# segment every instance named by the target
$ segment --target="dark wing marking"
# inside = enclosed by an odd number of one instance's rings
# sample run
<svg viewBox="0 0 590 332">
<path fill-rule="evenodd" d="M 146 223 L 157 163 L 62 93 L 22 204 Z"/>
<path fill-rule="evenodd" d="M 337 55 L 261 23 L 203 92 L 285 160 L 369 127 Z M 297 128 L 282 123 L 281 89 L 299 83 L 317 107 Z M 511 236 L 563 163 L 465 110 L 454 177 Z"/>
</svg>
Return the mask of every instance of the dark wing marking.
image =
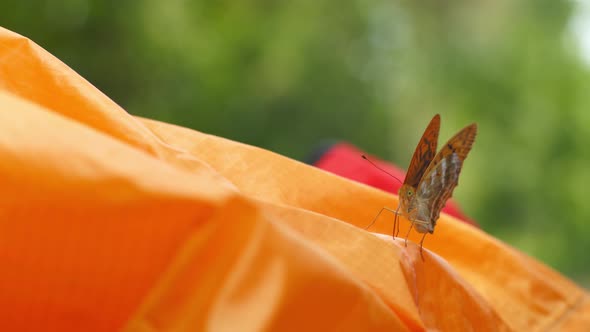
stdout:
<svg viewBox="0 0 590 332">
<path fill-rule="evenodd" d="M 437 113 L 430 122 L 425 130 L 421 139 L 418 143 L 408 168 L 404 183 L 409 185 L 416 189 L 420 181 L 420 180 L 431 162 L 435 156 L 436 152 L 440 125 L 440 117 Z"/>
</svg>

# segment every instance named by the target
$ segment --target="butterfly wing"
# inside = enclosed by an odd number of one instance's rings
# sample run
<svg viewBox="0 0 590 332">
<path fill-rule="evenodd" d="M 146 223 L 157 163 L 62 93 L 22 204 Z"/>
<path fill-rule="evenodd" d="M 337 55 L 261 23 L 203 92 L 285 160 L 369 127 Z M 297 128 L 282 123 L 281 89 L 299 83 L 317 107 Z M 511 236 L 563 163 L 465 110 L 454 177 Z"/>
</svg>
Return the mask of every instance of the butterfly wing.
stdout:
<svg viewBox="0 0 590 332">
<path fill-rule="evenodd" d="M 404 181 L 404 185 L 410 185 L 411 187 L 416 188 L 420 182 L 420 180 L 431 162 L 435 156 L 436 152 L 440 125 L 440 117 L 437 113 L 432 119 L 424 132 L 420 141 L 419 141 L 412 158 Z"/>
<path fill-rule="evenodd" d="M 454 189 L 458 184 L 458 178 L 464 161 L 472 147 L 477 131 L 476 123 L 466 127 L 449 140 L 434 158 L 426 170 L 418 185 L 417 195 L 419 215 L 419 219 L 430 222 L 431 226 L 429 232 L 433 230 L 442 208 L 446 202 L 452 195 Z"/>
</svg>

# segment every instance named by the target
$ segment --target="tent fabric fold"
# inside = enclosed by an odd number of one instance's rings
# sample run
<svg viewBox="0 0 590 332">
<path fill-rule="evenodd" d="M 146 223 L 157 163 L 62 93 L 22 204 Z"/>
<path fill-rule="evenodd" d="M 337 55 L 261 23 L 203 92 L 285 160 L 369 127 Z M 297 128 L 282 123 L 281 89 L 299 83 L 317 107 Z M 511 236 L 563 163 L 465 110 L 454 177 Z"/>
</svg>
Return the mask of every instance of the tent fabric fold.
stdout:
<svg viewBox="0 0 590 332">
<path fill-rule="evenodd" d="M 443 213 L 434 234 L 426 237 L 423 262 L 417 244 L 421 235 L 411 234 L 407 244 L 391 237 L 392 215 L 384 213 L 368 231 L 364 229 L 384 206 L 395 208 L 398 197 L 259 148 L 174 125 L 130 115 L 67 66 L 27 38 L 0 27 L 0 264 L 0 331 L 378 331 L 472 330 L 481 331 L 566 330 L 586 331 L 590 326 L 590 301 L 586 291 L 552 269 L 476 228 Z M 402 218 L 400 235 L 408 231 L 409 223 Z"/>
</svg>

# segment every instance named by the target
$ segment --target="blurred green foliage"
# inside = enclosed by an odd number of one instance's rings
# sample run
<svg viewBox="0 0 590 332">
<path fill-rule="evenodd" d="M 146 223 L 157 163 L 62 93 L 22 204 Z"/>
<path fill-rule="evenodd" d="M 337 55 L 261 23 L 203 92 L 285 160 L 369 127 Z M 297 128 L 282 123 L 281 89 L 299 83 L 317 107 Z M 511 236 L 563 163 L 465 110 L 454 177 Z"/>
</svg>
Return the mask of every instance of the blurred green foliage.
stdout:
<svg viewBox="0 0 590 332">
<path fill-rule="evenodd" d="M 488 232 L 542 260 L 585 285 L 590 285 L 590 265 L 584 255 L 590 251 L 590 102 L 588 66 L 581 57 L 570 28 L 576 3 L 548 0 L 500 1 L 314 1 L 276 2 L 260 0 L 228 1 L 161 1 L 153 0 L 131 1 L 68 0 L 64 1 L 3 1 L 0 5 L 0 25 L 29 37 L 66 63 L 131 113 L 174 123 L 269 149 L 297 159 L 304 159 L 322 139 L 342 139 L 405 167 L 426 124 L 435 112 L 442 115 L 441 141 L 475 120 L 480 126 L 475 148 L 466 162 L 455 197 L 465 209 Z"/>
</svg>

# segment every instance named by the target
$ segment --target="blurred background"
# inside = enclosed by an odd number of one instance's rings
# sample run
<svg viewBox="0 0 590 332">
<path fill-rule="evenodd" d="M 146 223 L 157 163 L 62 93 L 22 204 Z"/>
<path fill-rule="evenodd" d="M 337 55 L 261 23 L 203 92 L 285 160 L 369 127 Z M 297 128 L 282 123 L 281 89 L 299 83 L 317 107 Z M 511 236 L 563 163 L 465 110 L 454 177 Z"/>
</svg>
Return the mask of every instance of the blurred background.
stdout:
<svg viewBox="0 0 590 332">
<path fill-rule="evenodd" d="M 130 113 L 181 125 L 268 149 L 304 161 L 318 143 L 325 139 L 345 140 L 374 155 L 406 168 L 417 141 L 434 113 L 442 114 L 441 141 L 473 121 L 479 123 L 479 136 L 465 165 L 455 197 L 466 213 L 479 222 L 484 230 L 559 270 L 586 287 L 590 286 L 590 180 L 590 1 L 523 0 L 519 1 L 416 1 L 354 0 L 294 1 L 286 2 L 255 0 L 229 1 L 196 1 L 10 0 L 0 2 L 0 25 L 30 38 L 81 74 Z"/>
</svg>

